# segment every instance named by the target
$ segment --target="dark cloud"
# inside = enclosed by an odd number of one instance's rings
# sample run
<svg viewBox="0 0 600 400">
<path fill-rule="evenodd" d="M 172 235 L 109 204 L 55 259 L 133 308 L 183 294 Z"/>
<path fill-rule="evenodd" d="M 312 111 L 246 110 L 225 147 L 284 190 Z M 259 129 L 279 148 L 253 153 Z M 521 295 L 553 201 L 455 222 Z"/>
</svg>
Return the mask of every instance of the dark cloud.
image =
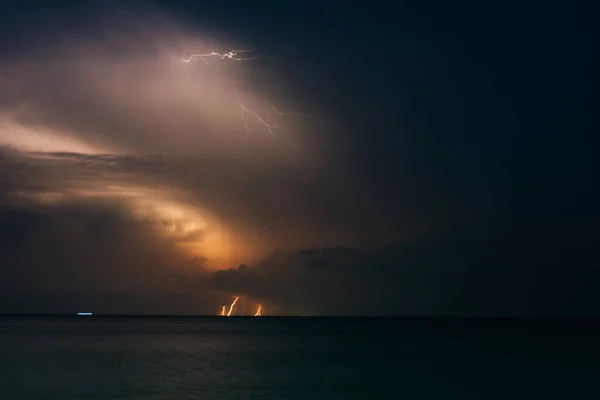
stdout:
<svg viewBox="0 0 600 400">
<path fill-rule="evenodd" d="M 599 300 L 592 289 L 598 277 L 591 237 L 580 231 L 580 221 L 562 211 L 543 232 L 526 220 L 512 226 L 514 231 L 469 234 L 468 228 L 455 237 L 433 235 L 384 247 L 380 241 L 394 236 L 395 227 L 375 210 L 364 212 L 351 196 L 340 203 L 336 186 L 321 176 L 315 177 L 288 164 L 284 177 L 272 172 L 250 156 L 218 165 L 211 159 L 152 156 L 89 155 L 66 153 L 24 153 L 4 148 L 0 157 L 1 196 L 0 229 L 3 283 L 7 292 L 17 289 L 23 293 L 9 297 L 28 310 L 68 303 L 68 297 L 95 305 L 108 312 L 154 312 L 182 307 L 180 312 L 212 312 L 236 294 L 262 305 L 272 313 L 310 314 L 479 315 L 592 315 Z M 214 271 L 209 258 L 184 253 L 177 245 L 204 241 L 211 228 L 185 231 L 185 222 L 158 213 L 136 218 L 131 200 L 150 198 L 160 193 L 171 194 L 170 201 L 213 211 L 250 244 L 269 243 L 274 254 L 263 253 L 237 268 Z M 549 206 L 540 204 L 538 216 L 532 215 L 534 222 Z M 90 295 L 81 297 L 80 287 L 88 287 Z M 178 303 L 182 298 L 193 300 L 194 305 Z"/>
<path fill-rule="evenodd" d="M 130 220 L 121 206 L 110 201 L 88 200 L 89 201 L 47 206 L 35 205 L 20 205 L 5 206 L 0 209 L 0 242 L 2 290 L 23 292 L 23 295 L 2 304 L 5 312 L 17 308 L 30 313 L 41 305 L 34 299 L 42 294 L 48 309 L 60 309 L 54 299 L 73 295 L 71 308 L 85 307 L 89 299 L 104 294 L 109 299 L 113 292 L 121 296 L 133 296 L 133 293 L 144 292 L 178 296 L 186 295 L 202 299 L 210 294 L 200 286 L 186 287 L 176 278 L 175 273 L 203 276 L 202 263 L 190 265 L 168 241 L 160 240 L 144 223 Z M 198 301 L 187 310 L 208 311 L 209 301 Z M 123 310 L 133 311 L 130 301 L 121 305 Z M 134 308 L 151 312 L 152 305 Z M 118 304 L 108 299 L 107 304 L 111 304 L 114 310 L 119 308 Z M 27 292 L 36 294 L 33 301 L 27 296 Z"/>
<path fill-rule="evenodd" d="M 214 285 L 224 290 L 246 294 L 259 299 L 273 310 L 305 315 L 387 315 L 418 316 L 484 316 L 513 317 L 517 316 L 551 317 L 596 315 L 595 309 L 600 299 L 591 283 L 600 278 L 593 260 L 597 260 L 586 244 L 562 243 L 548 237 L 528 240 L 505 237 L 484 238 L 473 237 L 460 240 L 366 249 L 338 248 L 308 250 L 274 256 L 251 268 L 241 268 L 214 272 Z M 567 272 L 563 266 L 567 264 L 572 265 Z M 586 299 L 584 305 L 575 299 Z"/>
<path fill-rule="evenodd" d="M 252 248 L 267 243 L 270 249 L 290 249 L 315 245 L 360 244 L 379 239 L 393 231 L 390 225 L 379 222 L 377 231 L 371 233 L 364 231 L 376 214 L 362 212 L 350 189 L 339 186 L 313 171 L 283 163 L 275 170 L 273 161 L 259 160 L 250 154 L 245 158 L 238 156 L 217 164 L 214 159 L 149 156 L 88 155 L 72 153 L 26 153 L 4 148 L 0 157 L 1 216 L 3 281 L 7 288 L 17 287 L 25 293 L 37 293 L 29 304 L 35 309 L 41 292 L 50 298 L 64 298 L 68 294 L 85 303 L 89 297 L 79 298 L 80 287 L 89 287 L 90 299 L 103 293 L 115 293 L 109 298 L 130 298 L 118 307 L 114 301 L 92 300 L 106 310 L 150 312 L 156 301 L 148 302 L 146 309 L 139 304 L 143 292 L 172 293 L 176 296 L 197 296 L 198 305 L 183 309 L 213 313 L 216 305 L 229 302 L 229 296 L 236 293 L 256 300 L 273 299 L 272 290 L 259 284 L 255 289 L 221 286 L 218 273 L 213 280 L 206 268 L 215 269 L 213 260 L 202 257 L 191 261 L 192 255 L 181 251 L 178 245 L 201 243 L 216 228 L 212 226 L 186 231 L 186 220 L 139 206 L 137 202 L 166 198 L 166 206 L 184 204 L 216 214 L 232 231 Z M 254 263 L 268 253 L 250 253 L 242 257 Z M 336 199 L 336 194 L 348 190 L 348 199 L 342 202 Z M 55 304 L 59 310 L 63 301 L 49 301 L 45 305 Z M 16 297 L 20 302 L 31 295 L 23 294 Z M 283 306 L 279 312 L 290 312 L 291 306 Z M 273 280 L 279 279 L 280 272 L 274 271 Z M 175 299 L 164 304 L 176 304 Z"/>
<path fill-rule="evenodd" d="M 438 14 L 406 5 L 404 14 L 320 8 L 313 16 L 284 7 L 246 7 L 235 13 L 212 6 L 113 2 L 73 4 L 69 10 L 39 2 L 35 15 L 15 5 L 15 12 L 1 12 L 0 34 L 15 40 L 0 44 L 0 192 L 0 311 L 74 312 L 85 306 L 98 312 L 213 313 L 237 295 L 265 305 L 266 312 L 301 314 L 499 315 L 595 315 L 599 300 L 592 289 L 598 279 L 593 234 L 598 198 L 593 140 L 584 134 L 591 87 L 586 77 L 585 29 L 558 32 L 551 17 L 533 28 L 519 17 L 538 9 L 465 10 L 468 21 L 451 12 Z M 182 57 L 197 52 L 226 51 L 238 47 L 260 47 L 259 58 L 250 62 L 181 63 Z M 287 129 L 271 134 L 257 118 L 241 113 L 241 104 Z M 553 18 L 570 24 L 573 16 L 561 10 Z M 273 107 L 310 115 L 282 116 Z M 288 136 L 294 146 L 282 145 L 280 139 Z"/>
<path fill-rule="evenodd" d="M 47 193 L 74 196 L 80 191 L 94 191 L 107 196 L 117 195 L 128 189 L 151 188 L 159 192 L 172 194 L 177 200 L 209 209 L 237 228 L 241 235 L 252 235 L 256 230 L 277 248 L 311 247 L 317 245 L 365 244 L 386 240 L 393 236 L 410 238 L 418 234 L 420 226 L 405 224 L 401 229 L 394 226 L 403 215 L 400 209 L 394 209 L 395 218 L 386 220 L 386 210 L 378 209 L 377 202 L 337 171 L 324 171 L 317 167 L 290 164 L 285 157 L 261 157 L 251 154 L 235 154 L 231 157 L 221 155 L 219 160 L 212 157 L 185 158 L 162 156 L 115 156 L 50 153 L 29 154 L 5 150 L 0 168 L 5 193 L 16 195 Z"/>
</svg>

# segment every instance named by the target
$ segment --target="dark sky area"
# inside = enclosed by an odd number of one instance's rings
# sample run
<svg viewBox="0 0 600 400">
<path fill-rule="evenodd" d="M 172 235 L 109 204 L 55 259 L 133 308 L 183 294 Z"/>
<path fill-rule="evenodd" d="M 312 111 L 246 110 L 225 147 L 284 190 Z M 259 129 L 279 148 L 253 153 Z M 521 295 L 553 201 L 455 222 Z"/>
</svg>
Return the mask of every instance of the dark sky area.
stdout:
<svg viewBox="0 0 600 400">
<path fill-rule="evenodd" d="M 237 295 L 242 299 L 235 313 L 251 314 L 260 303 L 266 315 L 522 316 L 600 316 L 600 266 L 596 249 L 598 216 L 595 104 L 597 48 L 591 13 L 574 2 L 484 2 L 431 0 L 408 2 L 369 2 L 354 6 L 347 2 L 43 1 L 2 2 L 0 14 L 0 313 L 37 313 L 216 314 Z M 226 53 L 234 49 L 252 50 L 235 59 L 204 56 L 183 62 L 191 54 Z"/>
</svg>

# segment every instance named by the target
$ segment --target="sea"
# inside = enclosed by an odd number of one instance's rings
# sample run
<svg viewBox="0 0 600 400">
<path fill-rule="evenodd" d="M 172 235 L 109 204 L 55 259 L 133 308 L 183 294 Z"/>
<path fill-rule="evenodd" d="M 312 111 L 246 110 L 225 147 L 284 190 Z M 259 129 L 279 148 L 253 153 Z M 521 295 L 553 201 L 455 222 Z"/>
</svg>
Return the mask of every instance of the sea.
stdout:
<svg viewBox="0 0 600 400">
<path fill-rule="evenodd" d="M 600 321 L 589 320 L 340 318 L 226 317 L 93 317 L 62 316 L 0 316 L 0 399 L 204 399 L 470 399 L 600 399 Z"/>
</svg>

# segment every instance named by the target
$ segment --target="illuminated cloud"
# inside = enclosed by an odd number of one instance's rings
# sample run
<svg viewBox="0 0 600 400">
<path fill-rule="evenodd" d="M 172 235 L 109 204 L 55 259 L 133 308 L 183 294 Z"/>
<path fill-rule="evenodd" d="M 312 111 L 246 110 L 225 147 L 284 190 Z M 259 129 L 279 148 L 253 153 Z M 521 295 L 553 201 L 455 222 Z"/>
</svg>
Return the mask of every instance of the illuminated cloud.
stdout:
<svg viewBox="0 0 600 400">
<path fill-rule="evenodd" d="M 36 47 L 0 63 L 0 147 L 0 200 L 0 218 L 13 251 L 3 260 L 2 282 L 29 290 L 67 293 L 87 283 L 91 293 L 147 293 L 141 297 L 173 293 L 199 301 L 195 309 L 212 315 L 219 304 L 229 303 L 233 288 L 216 285 L 210 274 L 242 264 L 256 265 L 276 250 L 293 251 L 304 248 L 350 245 L 359 246 L 377 245 L 390 239 L 395 223 L 382 217 L 376 200 L 353 180 L 330 155 L 322 154 L 309 136 L 327 141 L 325 123 L 294 106 L 291 110 L 274 99 L 293 98 L 270 74 L 268 61 L 262 61 L 260 51 L 249 57 L 199 57 L 207 53 L 227 54 L 234 45 L 192 35 L 172 21 L 147 14 L 130 27 L 121 17 L 103 18 L 88 36 L 63 37 L 51 46 Z M 258 293 L 251 299 L 259 302 L 266 295 Z M 293 143 L 292 147 L 279 140 L 284 136 Z M 264 302 L 268 310 L 278 310 L 272 303 Z M 41 277 L 34 282 L 26 279 L 32 275 Z"/>
<path fill-rule="evenodd" d="M 286 97 L 285 88 L 277 84 L 268 72 L 268 63 L 260 61 L 260 54 L 241 59 L 232 57 L 199 58 L 192 53 L 214 53 L 214 49 L 231 47 L 226 43 L 216 43 L 209 39 L 204 41 L 183 33 L 173 22 L 169 24 L 168 34 L 150 25 L 140 23 L 130 28 L 105 24 L 101 30 L 112 34 L 65 39 L 50 53 L 33 47 L 28 55 L 0 62 L 0 91 L 4 93 L 0 101 L 0 110 L 10 129 L 0 136 L 0 143 L 26 150 L 93 152 L 114 152 L 144 154 L 169 154 L 193 156 L 239 148 L 241 144 L 278 146 L 272 127 L 285 125 L 286 134 L 293 129 L 297 143 L 302 143 L 302 130 L 311 125 L 310 120 L 300 117 L 292 118 L 273 107 L 286 107 L 271 100 Z M 185 62 L 187 57 L 194 61 L 203 60 L 206 62 Z"/>
<path fill-rule="evenodd" d="M 109 151 L 109 147 L 95 147 L 88 144 L 74 135 L 69 135 L 64 132 L 42 126 L 28 126 L 16 122 L 9 116 L 0 117 L 0 145 L 8 145 L 23 150 L 37 152 L 60 152 L 58 151 L 91 154 L 96 153 L 105 153 Z"/>
<path fill-rule="evenodd" d="M 325 7 L 312 16 L 284 5 L 278 10 L 254 5 L 232 12 L 218 3 L 168 5 L 183 12 L 181 21 L 146 2 L 109 0 L 100 2 L 74 2 L 68 10 L 41 2 L 36 9 L 18 4 L 2 14 L 0 56 L 0 312 L 130 312 L 214 314 L 240 296 L 235 310 L 252 316 L 260 303 L 267 315 L 302 314 L 498 315 L 531 313 L 597 315 L 599 274 L 593 222 L 599 200 L 594 190 L 596 149 L 586 131 L 590 126 L 590 50 L 596 46 L 584 29 L 555 29 L 556 25 L 577 27 L 575 14 L 561 11 L 534 30 L 523 12 L 503 14 L 483 32 L 471 11 L 429 15 L 424 8 L 391 15 L 377 15 Z M 338 45 L 353 37 L 351 46 Z"/>
</svg>

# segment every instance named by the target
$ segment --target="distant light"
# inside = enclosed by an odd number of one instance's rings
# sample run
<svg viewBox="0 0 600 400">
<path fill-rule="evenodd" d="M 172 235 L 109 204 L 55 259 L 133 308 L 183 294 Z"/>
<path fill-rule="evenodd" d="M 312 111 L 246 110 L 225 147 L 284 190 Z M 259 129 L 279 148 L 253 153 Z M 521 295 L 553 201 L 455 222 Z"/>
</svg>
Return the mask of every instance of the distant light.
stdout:
<svg viewBox="0 0 600 400">
<path fill-rule="evenodd" d="M 80 316 L 92 316 L 92 313 L 90 312 L 78 312 L 77 315 Z"/>
</svg>

